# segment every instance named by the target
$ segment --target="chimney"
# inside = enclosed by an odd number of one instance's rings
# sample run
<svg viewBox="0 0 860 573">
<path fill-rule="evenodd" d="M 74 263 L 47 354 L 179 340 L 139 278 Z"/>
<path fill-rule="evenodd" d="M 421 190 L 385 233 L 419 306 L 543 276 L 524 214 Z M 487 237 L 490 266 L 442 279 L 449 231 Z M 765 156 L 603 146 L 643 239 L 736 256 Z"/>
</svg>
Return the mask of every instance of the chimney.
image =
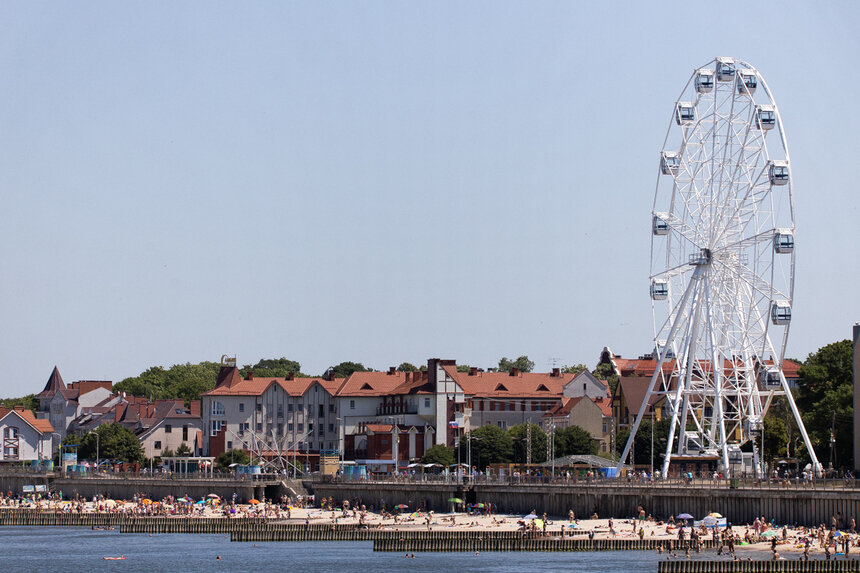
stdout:
<svg viewBox="0 0 860 573">
<path fill-rule="evenodd" d="M 560 375 L 560 369 L 558 368 L 553 368 L 552 371 L 552 377 L 559 377 Z"/>
<path fill-rule="evenodd" d="M 396 371 L 396 367 L 392 366 L 389 369 L 388 375 L 395 375 Z"/>
<path fill-rule="evenodd" d="M 190 415 L 197 417 L 201 416 L 201 400 L 191 400 L 190 403 Z"/>
<path fill-rule="evenodd" d="M 294 379 L 294 373 L 289 371 L 284 379 L 289 381 Z"/>
<path fill-rule="evenodd" d="M 519 369 L 517 368 L 512 368 L 509 375 L 512 376 L 518 376 L 519 374 Z"/>
<path fill-rule="evenodd" d="M 252 380 L 254 379 L 254 375 L 253 371 L 249 371 L 246 377 L 246 380 Z"/>
<path fill-rule="evenodd" d="M 24 406 L 22 405 L 16 405 L 12 408 L 16 411 L 21 412 L 25 411 L 24 410 Z"/>
<path fill-rule="evenodd" d="M 469 376 L 476 376 L 477 372 L 477 367 L 471 367 L 469 372 Z"/>
</svg>

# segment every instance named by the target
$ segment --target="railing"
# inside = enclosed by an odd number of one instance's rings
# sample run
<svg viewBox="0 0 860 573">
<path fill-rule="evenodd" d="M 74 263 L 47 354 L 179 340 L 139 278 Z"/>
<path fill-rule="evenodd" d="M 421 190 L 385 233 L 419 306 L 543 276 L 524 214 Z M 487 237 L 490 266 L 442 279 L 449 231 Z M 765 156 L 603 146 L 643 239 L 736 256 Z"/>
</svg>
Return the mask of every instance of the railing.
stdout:
<svg viewBox="0 0 860 573">
<path fill-rule="evenodd" d="M 285 478 L 278 474 L 246 474 L 236 475 L 232 473 L 216 473 L 212 475 L 203 475 L 172 473 L 152 473 L 142 470 L 137 474 L 130 472 L 120 472 L 100 471 L 88 472 L 84 474 L 71 473 L 67 474 L 59 470 L 32 470 L 28 468 L 2 468 L 0 472 L 0 477 L 7 476 L 22 476 L 60 479 L 65 478 L 87 480 L 149 480 L 154 481 L 175 480 L 185 480 L 227 482 L 245 481 L 250 482 L 276 482 Z"/>
<path fill-rule="evenodd" d="M 652 489 L 685 488 L 707 490 L 722 489 L 820 491 L 860 491 L 860 486 L 855 479 L 819 479 L 804 481 L 772 479 L 743 478 L 714 480 L 702 478 L 685 479 L 681 478 L 670 478 L 653 480 L 593 477 L 559 477 L 528 475 L 499 477 L 486 475 L 426 474 L 417 473 L 404 475 L 372 475 L 365 478 L 358 478 L 312 474 L 307 478 L 317 483 L 350 483 L 387 484 L 421 483 L 436 484 L 532 486 L 544 486 L 607 487 Z"/>
</svg>

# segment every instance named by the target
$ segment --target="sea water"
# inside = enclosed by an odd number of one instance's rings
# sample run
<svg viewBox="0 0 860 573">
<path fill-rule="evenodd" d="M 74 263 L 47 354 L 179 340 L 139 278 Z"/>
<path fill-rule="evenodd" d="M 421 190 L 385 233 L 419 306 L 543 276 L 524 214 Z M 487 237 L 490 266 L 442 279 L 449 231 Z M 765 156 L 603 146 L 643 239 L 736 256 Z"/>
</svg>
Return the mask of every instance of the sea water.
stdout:
<svg viewBox="0 0 860 573">
<path fill-rule="evenodd" d="M 0 527 L 0 572 L 65 573 L 83 571 L 114 571 L 152 573 L 163 571 L 200 572 L 269 572 L 294 571 L 298 573 L 391 572 L 459 572 L 472 571 L 505 573 L 512 572 L 574 572 L 578 573 L 628 571 L 656 572 L 658 560 L 667 558 L 652 551 L 554 552 L 506 552 L 415 553 L 415 558 L 406 558 L 403 553 L 373 552 L 372 542 L 230 542 L 229 535 L 175 534 L 120 534 L 118 530 L 102 531 L 80 528 L 46 527 Z M 692 558 L 714 558 L 713 552 L 707 552 Z M 127 559 L 120 561 L 103 560 L 122 555 Z"/>
</svg>

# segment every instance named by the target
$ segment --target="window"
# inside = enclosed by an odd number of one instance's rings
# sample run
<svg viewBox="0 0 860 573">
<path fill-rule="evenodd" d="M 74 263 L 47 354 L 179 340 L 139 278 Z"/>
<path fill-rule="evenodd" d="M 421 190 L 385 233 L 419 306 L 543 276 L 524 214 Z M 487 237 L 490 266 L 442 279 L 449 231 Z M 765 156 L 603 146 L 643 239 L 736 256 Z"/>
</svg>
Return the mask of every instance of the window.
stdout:
<svg viewBox="0 0 860 573">
<path fill-rule="evenodd" d="M 426 408 L 430 408 L 430 399 L 429 397 L 425 397 L 424 402 L 424 407 Z"/>
<path fill-rule="evenodd" d="M 283 435 L 284 425 L 283 423 L 278 423 L 277 428 L 277 434 L 279 435 Z"/>
<path fill-rule="evenodd" d="M 261 432 L 262 430 L 262 423 L 260 422 L 259 421 L 256 425 L 256 431 Z"/>
<path fill-rule="evenodd" d="M 17 439 L 19 435 L 19 428 L 11 426 L 4 429 L 4 439 Z"/>
<path fill-rule="evenodd" d="M 288 423 L 287 428 L 288 432 L 293 432 L 294 427 L 293 423 Z"/>
<path fill-rule="evenodd" d="M 183 425 L 182 437 L 183 441 L 187 441 L 188 439 L 188 425 Z"/>
<path fill-rule="evenodd" d="M 503 428 L 501 429 L 506 429 L 506 422 L 504 421 L 498 421 L 497 423 L 498 427 Z"/>
<path fill-rule="evenodd" d="M 164 428 L 165 433 L 172 433 L 172 425 L 168 424 L 166 425 L 165 426 L 165 430 Z"/>
<path fill-rule="evenodd" d="M 334 432 L 334 424 L 330 423 L 328 426 L 330 432 Z"/>
<path fill-rule="evenodd" d="M 297 426 L 297 431 L 299 432 L 303 432 L 303 425 L 302 423 L 298 423 Z"/>
<path fill-rule="evenodd" d="M 216 436 L 220 431 L 222 427 L 223 422 L 220 420 L 212 420 L 210 428 L 210 436 Z"/>
<path fill-rule="evenodd" d="M 301 403 L 297 403 L 296 406 L 296 411 L 298 412 L 302 412 L 302 405 Z"/>
<path fill-rule="evenodd" d="M 335 411 L 335 405 L 332 403 L 331 402 L 328 406 L 328 412 L 330 413 L 334 413 Z"/>
<path fill-rule="evenodd" d="M 4 447 L 4 457 L 8 459 L 18 459 L 18 447 L 10 446 Z"/>
<path fill-rule="evenodd" d="M 240 412 L 244 412 L 244 403 L 240 402 L 238 405 L 238 411 Z"/>
<path fill-rule="evenodd" d="M 288 403 L 287 408 L 287 412 L 293 412 L 293 405 L 292 403 Z"/>
<path fill-rule="evenodd" d="M 212 401 L 212 408 L 211 413 L 215 416 L 221 416 L 225 415 L 225 409 L 222 403 L 218 401 Z"/>
<path fill-rule="evenodd" d="M 256 411 L 258 412 L 262 412 L 262 403 L 259 403 L 259 401 L 256 405 Z"/>
<path fill-rule="evenodd" d="M 159 450 L 161 449 L 161 441 L 155 441 L 154 444 L 154 449 Z"/>
<path fill-rule="evenodd" d="M 328 445 L 329 450 L 332 450 L 333 448 L 333 442 L 329 442 Z"/>
<path fill-rule="evenodd" d="M 279 417 L 283 417 L 284 412 L 283 408 L 283 404 L 278 404 L 277 409 L 277 416 Z"/>
<path fill-rule="evenodd" d="M 324 406 L 323 404 L 319 404 L 318 407 L 318 417 L 323 418 L 325 413 Z"/>
<path fill-rule="evenodd" d="M 350 409 L 355 409 L 355 400 L 350 400 Z"/>
<path fill-rule="evenodd" d="M 233 445 L 232 441 L 227 441 L 227 450 L 233 449 Z"/>
<path fill-rule="evenodd" d="M 308 433 L 309 435 L 313 435 L 314 426 L 313 423 L 308 423 Z"/>
</svg>

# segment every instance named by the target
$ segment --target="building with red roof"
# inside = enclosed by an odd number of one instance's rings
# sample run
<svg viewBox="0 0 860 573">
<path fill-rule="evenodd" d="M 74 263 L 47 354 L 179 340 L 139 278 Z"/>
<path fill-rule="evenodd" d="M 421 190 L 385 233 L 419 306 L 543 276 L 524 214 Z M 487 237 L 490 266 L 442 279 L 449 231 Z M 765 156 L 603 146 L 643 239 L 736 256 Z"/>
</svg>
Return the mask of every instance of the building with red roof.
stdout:
<svg viewBox="0 0 860 573">
<path fill-rule="evenodd" d="M 48 420 L 35 418 L 33 412 L 20 406 L 10 409 L 0 407 L 0 437 L 2 437 L 2 450 L 0 450 L 0 461 L 5 463 L 40 460 L 50 460 L 53 452 L 53 435 L 54 429 Z"/>
</svg>

